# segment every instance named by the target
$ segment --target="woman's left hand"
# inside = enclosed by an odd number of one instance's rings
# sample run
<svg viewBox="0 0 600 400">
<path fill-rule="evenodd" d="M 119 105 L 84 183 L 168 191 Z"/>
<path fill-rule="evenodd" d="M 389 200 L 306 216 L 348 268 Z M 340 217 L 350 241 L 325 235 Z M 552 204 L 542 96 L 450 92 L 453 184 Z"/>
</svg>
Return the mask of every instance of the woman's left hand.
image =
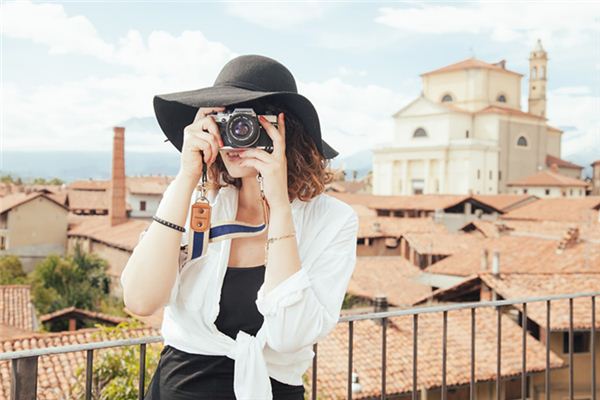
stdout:
<svg viewBox="0 0 600 400">
<path fill-rule="evenodd" d="M 287 187 L 287 159 L 285 153 L 285 118 L 283 113 L 280 113 L 277 118 L 279 123 L 277 128 L 261 115 L 258 116 L 259 121 L 272 140 L 273 144 L 273 152 L 270 153 L 265 150 L 256 148 L 248 148 L 240 153 L 240 157 L 244 158 L 239 165 L 253 167 L 263 176 L 263 189 L 270 208 L 284 207 L 289 206 L 289 199 Z"/>
</svg>

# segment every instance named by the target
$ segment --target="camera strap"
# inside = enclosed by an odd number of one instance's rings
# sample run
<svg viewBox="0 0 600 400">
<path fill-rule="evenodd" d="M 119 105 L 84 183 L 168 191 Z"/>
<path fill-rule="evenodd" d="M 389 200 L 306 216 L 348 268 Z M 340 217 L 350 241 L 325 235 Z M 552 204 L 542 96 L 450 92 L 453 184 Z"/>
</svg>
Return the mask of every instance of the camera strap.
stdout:
<svg viewBox="0 0 600 400">
<path fill-rule="evenodd" d="M 202 161 L 202 176 L 199 184 L 195 201 L 191 208 L 190 225 L 188 232 L 188 248 L 187 261 L 206 255 L 209 243 L 232 238 L 255 236 L 262 234 L 268 229 L 269 219 L 269 207 L 264 192 L 262 174 L 258 173 L 257 177 L 260 187 L 264 223 L 257 225 L 250 224 L 240 221 L 218 221 L 211 225 L 211 204 L 206 196 L 207 174 L 204 161 Z"/>
</svg>

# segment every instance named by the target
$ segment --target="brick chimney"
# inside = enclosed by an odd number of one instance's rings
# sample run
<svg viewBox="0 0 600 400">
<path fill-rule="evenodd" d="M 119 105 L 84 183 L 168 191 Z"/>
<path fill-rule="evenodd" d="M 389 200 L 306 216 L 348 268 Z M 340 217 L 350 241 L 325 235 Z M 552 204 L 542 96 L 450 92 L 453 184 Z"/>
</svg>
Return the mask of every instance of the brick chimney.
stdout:
<svg viewBox="0 0 600 400">
<path fill-rule="evenodd" d="M 127 221 L 125 193 L 126 194 L 125 162 L 124 159 L 124 127 L 114 127 L 112 167 L 112 176 L 110 186 L 110 203 L 109 208 L 110 226 L 118 225 Z"/>
<path fill-rule="evenodd" d="M 388 309 L 388 305 L 387 296 L 383 294 L 379 294 L 374 297 L 374 312 L 380 312 L 387 311 Z M 384 323 L 383 318 L 376 318 L 375 320 L 378 324 L 383 325 Z"/>
<path fill-rule="evenodd" d="M 560 254 L 566 249 L 578 243 L 579 239 L 579 228 L 576 226 L 570 226 L 564 234 L 562 238 L 559 242 L 557 246 L 556 253 Z"/>
</svg>

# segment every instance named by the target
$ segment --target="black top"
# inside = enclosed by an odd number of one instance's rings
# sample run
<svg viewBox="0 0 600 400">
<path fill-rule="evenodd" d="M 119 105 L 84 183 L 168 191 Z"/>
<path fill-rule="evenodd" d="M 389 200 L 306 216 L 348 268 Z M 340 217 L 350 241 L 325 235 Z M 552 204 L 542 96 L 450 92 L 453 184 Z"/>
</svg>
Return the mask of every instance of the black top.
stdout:
<svg viewBox="0 0 600 400">
<path fill-rule="evenodd" d="M 207 355 L 186 353 L 166 344 L 161 353 L 159 364 L 150 384 L 145 400 L 185 400 L 210 399 L 215 400 L 228 399 L 235 400 L 233 388 L 233 378 L 234 360 L 224 355 Z M 263 317 L 258 310 L 255 303 L 257 292 L 264 281 L 265 265 L 252 267 L 227 267 L 220 298 L 220 308 L 215 324 L 218 330 L 235 339 L 238 331 L 242 330 L 251 335 L 256 335 L 263 322 Z M 274 400 L 304 400 L 304 385 L 289 385 L 270 378 Z"/>
</svg>

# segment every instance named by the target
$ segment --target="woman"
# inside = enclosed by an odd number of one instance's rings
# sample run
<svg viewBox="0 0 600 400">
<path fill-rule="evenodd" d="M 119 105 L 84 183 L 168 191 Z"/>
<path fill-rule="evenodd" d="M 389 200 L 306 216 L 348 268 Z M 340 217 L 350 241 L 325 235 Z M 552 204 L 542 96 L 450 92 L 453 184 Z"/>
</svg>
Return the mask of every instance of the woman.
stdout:
<svg viewBox="0 0 600 400">
<path fill-rule="evenodd" d="M 212 87 L 155 97 L 155 112 L 166 137 L 181 151 L 180 171 L 165 192 L 152 223 L 135 248 L 121 276 L 125 303 L 132 312 L 147 316 L 165 306 L 161 331 L 165 343 L 157 370 L 152 378 L 146 399 L 195 399 L 292 400 L 304 398 L 303 374 L 310 365 L 313 357 L 312 344 L 324 338 L 336 324 L 348 283 L 355 265 L 358 218 L 351 206 L 323 193 L 324 185 L 332 178 L 325 168 L 327 159 L 338 153 L 322 141 L 316 112 L 308 100 L 297 93 L 294 79 L 288 69 L 274 60 L 263 56 L 247 55 L 230 60 L 223 68 Z M 197 243 L 181 233 L 190 223 L 190 206 L 195 196 L 194 188 L 201 177 L 203 160 L 207 164 L 209 181 L 217 188 L 209 194 L 211 224 L 236 222 L 233 226 L 245 225 L 263 227 L 250 234 L 240 233 L 218 238 L 215 230 L 207 250 L 196 256 L 188 247 Z M 251 107 L 260 115 L 277 115 L 277 127 L 260 117 L 260 124 L 273 143 L 272 153 L 262 149 L 226 150 L 213 114 L 226 108 Z M 191 111 L 195 113 L 193 122 L 189 124 Z M 257 177 L 258 173 L 262 179 L 262 189 Z M 266 207 L 260 206 L 264 195 Z"/>
</svg>

